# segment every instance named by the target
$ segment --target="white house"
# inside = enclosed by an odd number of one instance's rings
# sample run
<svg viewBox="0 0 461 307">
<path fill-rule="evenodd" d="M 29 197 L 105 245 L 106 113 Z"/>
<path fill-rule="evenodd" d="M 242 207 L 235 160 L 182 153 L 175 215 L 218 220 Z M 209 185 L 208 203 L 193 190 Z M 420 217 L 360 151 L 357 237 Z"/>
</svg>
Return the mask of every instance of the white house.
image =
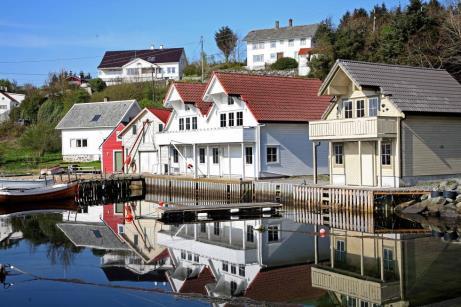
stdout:
<svg viewBox="0 0 461 307">
<path fill-rule="evenodd" d="M 0 122 L 5 121 L 9 119 L 9 114 L 12 108 L 17 107 L 18 107 L 25 98 L 25 95 L 23 94 L 10 93 L 4 90 L 0 90 Z"/>
<path fill-rule="evenodd" d="M 151 81 L 155 79 L 169 79 L 178 80 L 182 79 L 184 69 L 187 64 L 187 59 L 183 48 L 161 48 L 159 49 L 132 50 L 120 51 L 106 51 L 98 67 L 98 76 L 108 85 L 112 85 L 127 82 L 136 82 Z"/>
<path fill-rule="evenodd" d="M 158 135 L 157 140 L 160 150 L 160 161 L 164 166 L 159 169 L 159 173 L 180 174 L 198 177 L 218 177 L 255 178 L 306 175 L 313 173 L 312 164 L 313 145 L 308 139 L 309 121 L 319 119 L 330 101 L 330 97 L 318 97 L 317 92 L 321 84 L 320 80 L 285 77 L 274 77 L 216 72 L 207 84 L 179 83 L 172 84 L 167 93 L 164 106 L 174 109 L 164 131 Z M 318 166 L 320 172 L 327 173 L 327 146 L 318 148 L 319 154 Z"/>
<path fill-rule="evenodd" d="M 278 21 L 275 22 L 275 27 L 270 29 L 251 30 L 244 39 L 247 43 L 247 67 L 252 70 L 264 68 L 266 64 L 271 64 L 277 61 L 277 59 L 284 57 L 290 57 L 296 59 L 300 65 L 299 73 L 302 75 L 307 75 L 309 71 L 305 58 L 299 59 L 300 48 L 312 48 L 312 40 L 318 28 L 318 24 L 294 26 L 292 19 L 289 19 L 287 27 L 280 27 Z"/>
<path fill-rule="evenodd" d="M 124 156 L 126 157 L 130 157 L 130 163 L 125 169 L 126 172 L 135 173 L 141 173 L 146 172 L 153 173 L 157 173 L 160 167 L 159 160 L 158 147 L 156 138 L 158 134 L 163 131 L 171 113 L 172 110 L 160 108 L 144 108 L 138 115 L 131 120 L 119 134 L 119 138 L 121 138 L 123 147 L 125 151 Z"/>
<path fill-rule="evenodd" d="M 127 123 L 138 114 L 141 110 L 136 100 L 127 100 L 123 101 L 104 102 L 86 103 L 75 103 L 72 107 L 58 124 L 56 129 L 61 131 L 63 160 L 71 162 L 86 161 L 95 161 L 101 159 L 101 145 L 119 123 L 123 122 Z"/>
</svg>

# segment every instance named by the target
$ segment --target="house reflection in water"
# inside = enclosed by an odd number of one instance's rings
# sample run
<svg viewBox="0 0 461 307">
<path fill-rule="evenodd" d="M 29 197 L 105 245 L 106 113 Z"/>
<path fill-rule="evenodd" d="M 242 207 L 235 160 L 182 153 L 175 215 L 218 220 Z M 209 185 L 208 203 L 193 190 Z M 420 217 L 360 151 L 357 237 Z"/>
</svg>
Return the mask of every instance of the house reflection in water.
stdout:
<svg viewBox="0 0 461 307">
<path fill-rule="evenodd" d="M 461 269 L 457 261 L 461 253 L 461 245 L 447 243 L 423 233 L 416 234 L 402 233 L 370 233 L 343 230 L 336 228 L 332 228 L 330 234 L 330 260 L 317 265 L 312 270 L 312 283 L 314 287 L 331 291 L 343 306 L 402 306 L 427 304 L 461 295 Z"/>
</svg>

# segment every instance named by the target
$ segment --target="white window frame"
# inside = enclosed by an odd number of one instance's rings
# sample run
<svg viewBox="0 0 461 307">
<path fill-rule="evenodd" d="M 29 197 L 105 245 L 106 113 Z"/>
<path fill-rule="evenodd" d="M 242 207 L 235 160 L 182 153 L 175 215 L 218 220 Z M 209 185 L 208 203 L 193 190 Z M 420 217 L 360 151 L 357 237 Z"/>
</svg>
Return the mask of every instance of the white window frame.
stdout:
<svg viewBox="0 0 461 307">
<path fill-rule="evenodd" d="M 280 154 L 279 145 L 267 145 L 266 148 L 266 163 L 269 164 L 276 164 L 280 163 Z M 268 152 L 269 148 L 275 148 L 276 152 L 276 161 L 269 161 L 268 156 Z"/>
<path fill-rule="evenodd" d="M 294 45 L 294 39 L 289 39 L 288 41 L 288 45 L 289 47 L 293 47 Z"/>
<path fill-rule="evenodd" d="M 267 229 L 267 240 L 269 244 L 273 243 L 277 243 L 281 241 L 281 235 L 280 226 L 279 224 L 275 224 L 273 225 L 268 225 Z M 274 232 L 276 230 L 272 230 L 270 229 L 274 227 L 276 227 L 277 236 L 277 240 L 271 240 L 270 237 L 270 232 Z"/>
<path fill-rule="evenodd" d="M 274 40 L 270 42 L 270 47 L 272 48 L 276 48 L 276 41 Z"/>
<path fill-rule="evenodd" d="M 380 107 L 379 97 L 370 97 L 368 100 L 368 116 L 371 117 L 375 117 L 379 115 L 379 111 Z M 372 102 L 376 102 L 376 108 L 371 108 Z M 371 114 L 371 110 L 376 110 L 376 114 Z"/>
<path fill-rule="evenodd" d="M 307 39 L 305 38 L 301 38 L 300 40 L 300 44 L 301 46 L 305 46 L 307 42 Z"/>
</svg>

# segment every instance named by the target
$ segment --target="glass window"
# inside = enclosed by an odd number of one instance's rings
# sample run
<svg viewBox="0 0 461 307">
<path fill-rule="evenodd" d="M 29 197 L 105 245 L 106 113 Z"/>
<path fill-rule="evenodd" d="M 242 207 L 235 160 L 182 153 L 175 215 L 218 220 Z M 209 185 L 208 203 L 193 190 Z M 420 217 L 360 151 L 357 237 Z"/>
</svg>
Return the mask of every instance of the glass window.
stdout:
<svg viewBox="0 0 461 307">
<path fill-rule="evenodd" d="M 82 147 L 87 147 L 87 139 L 82 139 Z"/>
<path fill-rule="evenodd" d="M 220 127 L 226 127 L 226 114 L 224 113 L 222 114 L 220 114 Z"/>
<path fill-rule="evenodd" d="M 363 100 L 357 100 L 356 103 L 356 115 L 358 118 L 366 116 L 365 115 L 365 101 Z"/>
<path fill-rule="evenodd" d="M 368 101 L 368 115 L 371 116 L 378 116 L 379 101 L 377 97 L 373 97 L 375 98 L 370 98 Z"/>
<path fill-rule="evenodd" d="M 272 48 L 276 48 L 276 41 L 271 41 L 270 46 Z"/>
<path fill-rule="evenodd" d="M 231 268 L 230 266 L 231 270 L 231 274 L 236 274 L 237 273 L 236 266 L 235 264 L 231 264 Z"/>
<path fill-rule="evenodd" d="M 186 123 L 186 127 L 185 125 L 186 130 L 190 130 L 191 128 L 191 119 L 189 118 L 187 118 L 185 119 Z"/>
<path fill-rule="evenodd" d="M 278 161 L 278 147 L 274 146 L 269 146 L 266 148 L 267 152 L 267 156 L 266 154 L 267 159 L 267 163 L 277 163 Z"/>
<path fill-rule="evenodd" d="M 391 165 L 391 144 L 389 143 L 384 143 L 382 144 L 381 145 L 381 159 L 382 165 Z"/>
<path fill-rule="evenodd" d="M 76 147 L 82 147 L 82 143 L 80 139 L 77 139 L 76 142 Z"/>
<path fill-rule="evenodd" d="M 336 243 L 335 260 L 339 262 L 345 262 L 346 258 L 345 241 L 343 240 L 337 240 Z"/>
<path fill-rule="evenodd" d="M 279 241 L 279 227 L 276 225 L 272 225 L 268 227 L 268 242 L 275 242 Z"/>
<path fill-rule="evenodd" d="M 304 38 L 303 37 L 300 41 L 300 45 L 304 46 L 305 44 L 306 46 L 306 39 Z"/>
<path fill-rule="evenodd" d="M 388 272 L 393 272 L 394 270 L 394 261 L 393 250 L 388 248 L 384 248 L 383 250 L 383 254 L 384 270 Z"/>
<path fill-rule="evenodd" d="M 245 277 L 245 266 L 243 265 L 239 265 L 239 275 L 243 277 Z"/>
<path fill-rule="evenodd" d="M 289 41 L 288 39 L 288 46 L 292 47 L 293 45 L 294 47 L 294 39 L 290 39 Z"/>
<path fill-rule="evenodd" d="M 199 255 L 195 254 L 194 255 L 194 262 L 199 262 Z"/>
<path fill-rule="evenodd" d="M 253 164 L 253 148 L 251 147 L 245 147 L 245 163 L 248 164 Z"/>
<path fill-rule="evenodd" d="M 184 118 L 180 118 L 179 121 L 179 130 L 184 130 Z"/>
<path fill-rule="evenodd" d="M 280 40 L 279 43 L 281 45 L 285 44 L 284 43 L 284 40 Z"/>
<path fill-rule="evenodd" d="M 271 59 L 276 59 L 276 53 L 271 53 L 270 56 Z"/>
<path fill-rule="evenodd" d="M 237 120 L 236 125 L 239 126 L 243 126 L 243 113 L 244 112 L 241 111 L 237 112 Z"/>
<path fill-rule="evenodd" d="M 190 261 L 192 261 L 192 254 L 190 253 L 187 254 L 187 259 Z"/>
<path fill-rule="evenodd" d="M 190 110 L 190 106 L 186 104 L 185 107 L 185 111 L 189 111 Z"/>
<path fill-rule="evenodd" d="M 340 165 L 344 164 L 343 163 L 343 144 L 334 144 L 334 150 L 335 164 Z"/>
<path fill-rule="evenodd" d="M 258 55 L 253 55 L 253 62 L 257 63 L 258 62 L 264 62 L 264 55 L 260 54 Z"/>
<path fill-rule="evenodd" d="M 229 268 L 228 262 L 222 262 L 222 271 L 228 272 Z"/>
<path fill-rule="evenodd" d="M 197 129 L 197 117 L 192 117 L 192 129 L 195 130 Z"/>
<path fill-rule="evenodd" d="M 181 259 L 186 259 L 186 251 L 185 250 L 181 250 Z"/>
<path fill-rule="evenodd" d="M 178 163 L 179 161 L 179 153 L 177 149 L 175 148 L 173 148 L 173 163 Z"/>
<path fill-rule="evenodd" d="M 229 127 L 234 126 L 234 113 L 229 113 L 228 116 L 228 125 L 231 126 Z"/>
<path fill-rule="evenodd" d="M 214 222 L 214 235 L 219 236 L 220 234 L 220 223 L 218 222 Z"/>
<path fill-rule="evenodd" d="M 232 96 L 228 96 L 227 98 L 228 102 L 228 105 L 233 105 L 234 103 L 234 98 Z"/>
<path fill-rule="evenodd" d="M 134 125 L 132 127 L 132 134 L 135 135 L 136 135 L 137 131 L 137 127 L 138 126 Z"/>
<path fill-rule="evenodd" d="M 247 225 L 247 233 L 246 238 L 248 242 L 254 242 L 254 227 L 251 225 Z"/>
<path fill-rule="evenodd" d="M 345 101 L 343 102 L 344 106 L 344 117 L 347 118 L 352 118 L 353 116 L 353 108 L 352 101 Z"/>
<path fill-rule="evenodd" d="M 205 162 L 205 148 L 199 148 L 199 163 L 204 164 Z"/>
<path fill-rule="evenodd" d="M 162 132 L 163 130 L 163 124 L 159 124 L 158 127 L 159 132 Z"/>
<path fill-rule="evenodd" d="M 348 297 L 347 299 L 347 303 L 346 306 L 349 307 L 356 307 L 357 305 L 357 299 L 352 297 Z"/>
<path fill-rule="evenodd" d="M 116 203 L 115 206 L 115 213 L 123 213 L 124 208 L 124 204 L 122 203 Z"/>
<path fill-rule="evenodd" d="M 258 48 L 259 46 L 259 49 L 264 49 L 265 45 L 264 41 L 260 41 L 259 44 Z"/>
<path fill-rule="evenodd" d="M 235 293 L 237 289 L 237 283 L 235 281 L 231 281 L 230 284 L 231 291 L 231 295 L 235 295 Z"/>
<path fill-rule="evenodd" d="M 218 164 L 219 162 L 219 148 L 213 148 L 212 151 L 212 160 L 213 164 Z"/>
</svg>

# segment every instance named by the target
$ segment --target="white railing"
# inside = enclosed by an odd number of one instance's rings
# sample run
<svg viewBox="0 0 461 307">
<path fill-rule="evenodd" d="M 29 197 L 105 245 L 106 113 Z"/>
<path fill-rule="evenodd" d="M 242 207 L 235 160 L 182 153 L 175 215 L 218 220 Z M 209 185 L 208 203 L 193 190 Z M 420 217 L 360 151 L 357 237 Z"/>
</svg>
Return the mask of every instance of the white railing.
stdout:
<svg viewBox="0 0 461 307">
<path fill-rule="evenodd" d="M 171 143 L 186 144 L 210 144 L 251 142 L 255 142 L 255 131 L 254 127 L 247 127 L 239 126 L 237 127 L 223 127 L 191 130 L 173 131 L 164 131 L 157 134 L 157 144 L 162 145 L 167 145 Z"/>
<path fill-rule="evenodd" d="M 322 140 L 345 139 L 367 138 L 390 137 L 395 137 L 397 133 L 397 118 L 393 117 L 365 117 L 361 118 L 342 119 L 314 121 L 309 123 L 309 138 L 312 140 Z"/>
</svg>

